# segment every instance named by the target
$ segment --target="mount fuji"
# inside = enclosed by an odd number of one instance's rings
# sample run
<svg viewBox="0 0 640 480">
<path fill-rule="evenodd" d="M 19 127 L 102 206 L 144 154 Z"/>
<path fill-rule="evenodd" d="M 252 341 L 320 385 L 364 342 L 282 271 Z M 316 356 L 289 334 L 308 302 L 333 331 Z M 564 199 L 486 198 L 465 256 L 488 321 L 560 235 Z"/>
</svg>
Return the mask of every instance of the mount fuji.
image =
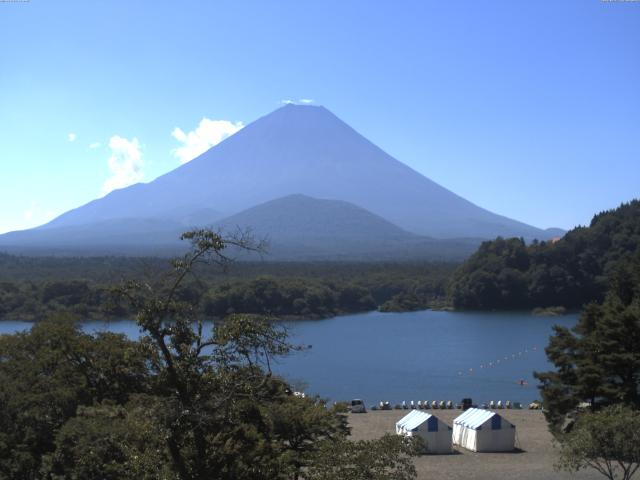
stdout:
<svg viewBox="0 0 640 480">
<path fill-rule="evenodd" d="M 353 238 L 355 228 L 371 241 L 361 243 L 363 249 L 372 248 L 377 238 L 380 248 L 393 248 L 410 243 L 415 247 L 417 238 L 429 237 L 431 247 L 443 239 L 489 239 L 497 236 L 548 239 L 558 234 L 557 229 L 543 230 L 488 211 L 455 194 L 390 156 L 323 107 L 303 105 L 286 105 L 252 123 L 191 161 L 148 183 L 140 183 L 116 191 L 63 214 L 50 222 L 34 229 L 0 235 L 0 248 L 10 251 L 35 249 L 42 251 L 73 253 L 105 251 L 111 253 L 132 249 L 142 252 L 175 245 L 176 233 L 193 226 L 210 225 L 230 225 L 242 218 L 267 227 L 265 232 L 275 243 L 293 245 L 296 235 L 281 239 L 283 231 L 273 219 L 282 218 L 288 233 L 299 229 L 309 231 L 309 220 L 315 218 L 314 232 L 331 232 L 338 245 L 343 232 Z M 343 215 L 313 215 L 313 211 L 328 200 L 335 201 L 331 206 Z M 260 212 L 271 220 L 261 222 Z M 331 251 L 325 249 L 322 253 L 331 256 Z M 340 225 L 333 225 L 339 217 Z M 297 202 L 300 208 L 291 208 Z"/>
</svg>

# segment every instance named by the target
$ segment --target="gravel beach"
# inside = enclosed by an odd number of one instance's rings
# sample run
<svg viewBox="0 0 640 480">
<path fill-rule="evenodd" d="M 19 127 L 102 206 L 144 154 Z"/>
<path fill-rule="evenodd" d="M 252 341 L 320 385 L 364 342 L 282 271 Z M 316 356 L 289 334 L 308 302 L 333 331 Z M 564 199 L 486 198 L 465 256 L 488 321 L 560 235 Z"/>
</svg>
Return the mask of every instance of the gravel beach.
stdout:
<svg viewBox="0 0 640 480">
<path fill-rule="evenodd" d="M 419 479 L 467 480 L 474 479 L 484 480 L 505 479 L 539 480 L 546 479 L 570 479 L 587 480 L 603 478 L 598 472 L 585 470 L 573 475 L 555 471 L 553 465 L 557 458 L 543 414 L 539 411 L 521 410 L 502 410 L 498 412 L 517 427 L 516 446 L 520 449 L 511 453 L 476 453 L 457 447 L 452 455 L 423 455 L 415 460 Z M 393 410 L 389 411 L 371 411 L 365 414 L 349 414 L 349 423 L 352 428 L 352 436 L 354 440 L 375 438 L 387 433 L 395 433 L 395 422 L 407 414 L 408 410 Z M 450 425 L 455 417 L 461 414 L 461 410 L 428 410 Z"/>
</svg>

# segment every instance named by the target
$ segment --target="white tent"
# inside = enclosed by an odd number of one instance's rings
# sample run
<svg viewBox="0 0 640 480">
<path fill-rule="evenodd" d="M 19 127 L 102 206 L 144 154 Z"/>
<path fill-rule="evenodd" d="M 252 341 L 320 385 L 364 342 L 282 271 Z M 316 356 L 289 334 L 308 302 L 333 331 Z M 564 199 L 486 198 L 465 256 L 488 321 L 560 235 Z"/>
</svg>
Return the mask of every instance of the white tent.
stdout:
<svg viewBox="0 0 640 480">
<path fill-rule="evenodd" d="M 515 447 L 515 436 L 516 430 L 514 425 L 507 421 L 497 413 L 489 410 L 472 408 L 467 410 L 453 421 L 453 443 L 469 450 L 477 452 L 495 452 L 512 451 Z"/>
<path fill-rule="evenodd" d="M 452 453 L 452 443 L 451 434 L 452 428 L 433 415 L 419 410 L 413 410 L 396 423 L 396 434 L 410 437 L 419 436 L 423 438 L 426 444 L 426 449 L 427 453 Z"/>
</svg>

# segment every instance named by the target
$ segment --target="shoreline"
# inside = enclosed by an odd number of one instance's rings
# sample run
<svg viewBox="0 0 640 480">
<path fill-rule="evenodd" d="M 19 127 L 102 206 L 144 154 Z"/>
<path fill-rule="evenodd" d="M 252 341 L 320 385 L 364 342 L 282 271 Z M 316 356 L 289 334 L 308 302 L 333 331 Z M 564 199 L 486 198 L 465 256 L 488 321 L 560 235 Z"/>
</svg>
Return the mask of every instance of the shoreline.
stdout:
<svg viewBox="0 0 640 480">
<path fill-rule="evenodd" d="M 459 309 L 449 306 L 429 306 L 425 308 L 406 310 L 381 310 L 382 304 L 376 309 L 369 310 L 343 311 L 325 315 L 319 314 L 270 316 L 268 313 L 248 314 L 249 315 L 259 315 L 264 316 L 276 322 L 318 321 L 337 318 L 345 316 L 364 315 L 373 313 L 388 314 L 398 314 L 422 312 L 441 312 L 465 314 L 494 314 L 498 315 L 517 314 L 527 314 L 534 318 L 560 318 L 575 314 L 580 313 L 580 310 L 565 309 L 560 313 L 556 310 L 558 307 L 528 309 L 488 310 L 477 310 Z M 132 318 L 102 317 L 90 317 L 79 320 L 80 323 L 91 322 L 101 322 L 106 323 L 126 321 L 136 321 Z M 32 319 L 0 318 L 0 323 L 10 322 L 34 324 L 42 320 Z M 214 322 L 223 320 L 224 317 L 209 317 L 203 316 L 204 322 Z"/>
</svg>

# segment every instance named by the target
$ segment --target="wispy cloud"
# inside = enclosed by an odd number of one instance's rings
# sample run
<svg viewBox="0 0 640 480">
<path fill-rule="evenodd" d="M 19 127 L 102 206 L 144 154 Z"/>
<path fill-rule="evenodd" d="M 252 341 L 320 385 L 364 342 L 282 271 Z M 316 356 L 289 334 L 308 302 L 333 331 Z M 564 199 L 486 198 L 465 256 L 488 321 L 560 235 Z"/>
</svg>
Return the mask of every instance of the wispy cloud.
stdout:
<svg viewBox="0 0 640 480">
<path fill-rule="evenodd" d="M 314 99 L 304 98 L 297 99 L 299 100 L 285 99 L 281 100 L 280 103 L 285 105 L 294 104 L 294 105 L 299 104 L 304 104 L 306 105 L 314 103 Z"/>
<path fill-rule="evenodd" d="M 33 201 L 32 201 L 30 206 L 23 212 L 23 216 L 26 221 L 30 223 L 33 218 L 35 213 L 38 206 L 37 202 Z"/>
<path fill-rule="evenodd" d="M 100 142 L 94 142 L 89 145 L 89 149 L 96 149 L 102 146 Z"/>
<path fill-rule="evenodd" d="M 111 175 L 104 183 L 102 189 L 103 193 L 106 194 L 116 189 L 123 188 L 138 182 L 142 180 L 144 176 L 143 170 L 145 165 L 142 154 L 139 142 L 136 137 L 131 140 L 115 135 L 110 138 L 108 146 L 111 150 L 111 155 L 108 161 L 108 165 Z"/>
<path fill-rule="evenodd" d="M 187 133 L 177 127 L 172 131 L 171 135 L 183 145 L 172 150 L 173 155 L 183 164 L 188 162 L 235 133 L 245 126 L 242 122 L 233 122 L 226 120 L 212 120 L 207 118 L 203 118 L 196 129 Z"/>
<path fill-rule="evenodd" d="M 0 233 L 4 233 L 8 231 L 12 231 L 28 229 L 40 225 L 47 223 L 57 216 L 60 213 L 51 209 L 44 209 L 42 205 L 38 201 L 32 200 L 29 205 L 29 206 L 22 210 L 22 218 L 17 218 L 9 225 L 0 225 Z"/>
<path fill-rule="evenodd" d="M 77 136 L 75 133 L 69 133 L 68 136 L 68 141 L 70 142 L 74 142 L 76 140 Z"/>
</svg>

